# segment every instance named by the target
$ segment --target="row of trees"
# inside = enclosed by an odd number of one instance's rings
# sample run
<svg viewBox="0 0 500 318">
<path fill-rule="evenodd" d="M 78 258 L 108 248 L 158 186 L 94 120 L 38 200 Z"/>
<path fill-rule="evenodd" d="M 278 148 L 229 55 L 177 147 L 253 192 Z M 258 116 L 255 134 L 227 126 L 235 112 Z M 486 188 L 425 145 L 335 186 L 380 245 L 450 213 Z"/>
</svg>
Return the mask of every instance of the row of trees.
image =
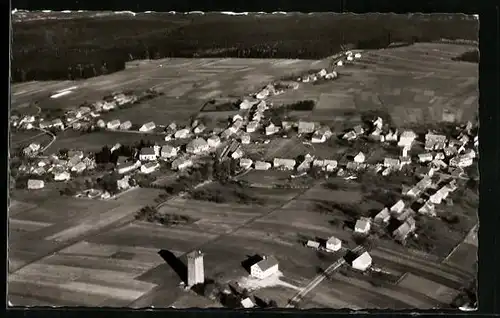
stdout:
<svg viewBox="0 0 500 318">
<path fill-rule="evenodd" d="M 182 215 L 171 213 L 170 214 L 166 213 L 161 213 L 153 206 L 147 206 L 142 208 L 136 213 L 135 217 L 137 220 L 150 222 L 153 223 L 158 223 L 167 226 L 172 226 L 182 224 L 188 224 L 192 223 L 197 220 L 187 215 Z"/>
</svg>

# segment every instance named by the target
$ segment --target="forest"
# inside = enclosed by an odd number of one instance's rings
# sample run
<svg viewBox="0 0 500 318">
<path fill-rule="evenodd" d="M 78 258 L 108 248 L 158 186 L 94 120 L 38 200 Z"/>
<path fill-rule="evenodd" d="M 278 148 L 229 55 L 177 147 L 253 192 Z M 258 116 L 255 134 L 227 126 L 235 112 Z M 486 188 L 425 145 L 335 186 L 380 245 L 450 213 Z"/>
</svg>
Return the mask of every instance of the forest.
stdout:
<svg viewBox="0 0 500 318">
<path fill-rule="evenodd" d="M 452 39 L 477 40 L 478 22 L 458 16 L 433 15 L 429 16 L 409 15 L 322 15 L 292 14 L 294 15 L 236 16 L 206 15 L 158 15 L 131 17 L 127 16 L 89 17 L 59 20 L 44 20 L 17 22 L 13 23 L 12 68 L 12 83 L 36 80 L 71 80 L 88 78 L 124 70 L 127 62 L 140 59 L 157 59 L 173 57 L 194 58 L 210 57 L 255 58 L 276 58 L 321 59 L 338 53 L 343 45 L 364 49 L 376 49 L 386 47 L 391 43 L 410 43 Z"/>
</svg>

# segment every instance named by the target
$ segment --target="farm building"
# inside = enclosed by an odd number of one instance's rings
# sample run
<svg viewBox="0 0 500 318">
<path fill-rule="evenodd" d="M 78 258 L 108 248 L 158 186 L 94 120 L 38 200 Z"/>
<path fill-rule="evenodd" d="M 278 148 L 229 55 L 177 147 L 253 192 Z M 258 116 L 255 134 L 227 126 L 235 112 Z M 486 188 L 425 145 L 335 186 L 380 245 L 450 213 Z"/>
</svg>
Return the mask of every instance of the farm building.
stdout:
<svg viewBox="0 0 500 318">
<path fill-rule="evenodd" d="M 389 222 L 391 216 L 388 208 L 386 206 L 385 208 L 381 210 L 378 214 L 376 214 L 374 218 L 374 222 L 379 223 L 385 223 Z"/>
<path fill-rule="evenodd" d="M 145 174 L 148 174 L 153 172 L 159 168 L 159 163 L 157 162 L 149 162 L 141 166 L 141 172 Z"/>
<path fill-rule="evenodd" d="M 255 307 L 254 302 L 253 304 L 252 300 L 248 297 L 242 300 L 241 301 L 241 306 L 244 308 L 251 308 Z"/>
<path fill-rule="evenodd" d="M 43 180 L 29 179 L 27 183 L 27 188 L 30 189 L 40 189 L 44 188 L 44 182 Z"/>
<path fill-rule="evenodd" d="M 357 270 L 362 271 L 366 271 L 372 264 L 372 258 L 369 254 L 368 252 L 364 252 L 355 259 L 352 262 L 352 267 Z"/>
<path fill-rule="evenodd" d="M 119 125 L 120 130 L 129 130 L 132 126 L 132 125 L 131 121 L 126 121 L 122 123 L 121 122 L 120 127 Z"/>
<path fill-rule="evenodd" d="M 319 249 L 320 245 L 320 243 L 316 241 L 308 240 L 306 244 L 306 246 L 311 248 L 318 249 Z"/>
<path fill-rule="evenodd" d="M 405 204 L 403 200 L 399 200 L 398 202 L 393 205 L 390 209 L 391 214 L 401 214 L 405 207 Z"/>
<path fill-rule="evenodd" d="M 396 230 L 394 230 L 392 234 L 397 241 L 404 242 L 408 236 L 410 234 L 415 231 L 416 227 L 416 223 L 414 218 L 412 217 L 408 217 L 405 222 L 400 225 Z"/>
<path fill-rule="evenodd" d="M 120 125 L 120 121 L 118 119 L 114 119 L 116 120 L 113 120 L 107 123 L 106 127 L 111 130 L 118 129 Z"/>
<path fill-rule="evenodd" d="M 188 128 L 184 128 L 175 132 L 174 137 L 176 139 L 181 139 L 188 138 L 190 134 L 190 130 Z"/>
<path fill-rule="evenodd" d="M 240 137 L 242 145 L 243 144 L 250 144 L 251 138 L 249 134 L 247 133 L 242 133 Z"/>
<path fill-rule="evenodd" d="M 188 143 L 186 147 L 186 152 L 194 154 L 198 154 L 209 151 L 209 146 L 205 139 L 201 138 L 197 138 Z"/>
<path fill-rule="evenodd" d="M 413 143 L 417 136 L 414 132 L 410 130 L 407 130 L 402 132 L 399 139 L 398 146 L 403 147 L 411 147 Z"/>
<path fill-rule="evenodd" d="M 140 127 L 139 131 L 144 132 L 148 132 L 153 131 L 156 127 L 155 123 L 153 122 L 148 122 L 146 123 Z"/>
<path fill-rule="evenodd" d="M 161 148 L 160 157 L 169 159 L 174 157 L 177 156 L 177 149 L 174 147 L 170 145 L 165 145 Z"/>
<path fill-rule="evenodd" d="M 207 143 L 209 147 L 214 148 L 218 147 L 220 144 L 220 139 L 217 135 L 213 135 L 207 139 Z"/>
<path fill-rule="evenodd" d="M 251 167 L 253 163 L 253 160 L 248 158 L 241 158 L 239 164 L 241 168 L 247 169 Z"/>
<path fill-rule="evenodd" d="M 292 170 L 295 168 L 296 162 L 294 159 L 289 159 L 275 158 L 273 161 L 273 167 L 277 169 L 288 170 Z"/>
<path fill-rule="evenodd" d="M 246 132 L 249 133 L 255 132 L 257 130 L 259 123 L 256 121 L 252 121 L 248 123 L 246 128 Z"/>
<path fill-rule="evenodd" d="M 157 159 L 156 153 L 153 147 L 145 147 L 140 150 L 139 159 L 141 161 L 152 161 Z"/>
<path fill-rule="evenodd" d="M 315 125 L 313 122 L 309 122 L 299 121 L 298 126 L 298 133 L 301 134 L 306 134 L 313 133 L 315 129 Z"/>
<path fill-rule="evenodd" d="M 256 278 L 262 279 L 267 277 L 278 272 L 279 268 L 279 264 L 277 260 L 272 256 L 268 256 L 270 257 L 264 257 L 264 259 L 255 264 L 251 266 L 250 271 L 252 276 Z"/>
<path fill-rule="evenodd" d="M 138 162 L 124 162 L 118 163 L 116 169 L 119 174 L 123 174 L 127 173 L 136 169 L 141 165 L 140 161 L 136 161 Z"/>
<path fill-rule="evenodd" d="M 327 250 L 335 252 L 340 250 L 342 246 L 342 241 L 339 239 L 333 236 L 326 241 L 326 248 Z"/>
<path fill-rule="evenodd" d="M 317 159 L 312 162 L 313 166 L 316 167 L 322 168 L 322 170 L 328 171 L 330 172 L 337 168 L 338 164 L 339 163 L 335 160 L 321 160 Z"/>
<path fill-rule="evenodd" d="M 314 143 L 323 143 L 332 136 L 332 133 L 328 126 L 327 128 L 326 126 L 319 129 L 315 132 L 314 133 L 311 139 L 311 142 Z"/>
<path fill-rule="evenodd" d="M 257 170 L 269 170 L 271 167 L 272 166 L 271 163 L 262 161 L 256 161 L 254 165 L 254 169 Z"/>
<path fill-rule="evenodd" d="M 359 234 L 368 234 L 370 230 L 371 226 L 371 222 L 370 219 L 362 217 L 356 221 L 354 231 Z"/>
<path fill-rule="evenodd" d="M 359 152 L 354 158 L 354 162 L 359 163 L 363 163 L 365 160 L 365 155 L 361 152 Z"/>
<path fill-rule="evenodd" d="M 55 173 L 54 174 L 54 180 L 57 181 L 66 181 L 70 179 L 70 174 L 68 172 L 64 171 L 61 172 Z"/>
<path fill-rule="evenodd" d="M 192 166 L 193 164 L 193 162 L 189 159 L 182 158 L 178 158 L 172 162 L 172 169 L 175 170 L 182 170 Z"/>
</svg>

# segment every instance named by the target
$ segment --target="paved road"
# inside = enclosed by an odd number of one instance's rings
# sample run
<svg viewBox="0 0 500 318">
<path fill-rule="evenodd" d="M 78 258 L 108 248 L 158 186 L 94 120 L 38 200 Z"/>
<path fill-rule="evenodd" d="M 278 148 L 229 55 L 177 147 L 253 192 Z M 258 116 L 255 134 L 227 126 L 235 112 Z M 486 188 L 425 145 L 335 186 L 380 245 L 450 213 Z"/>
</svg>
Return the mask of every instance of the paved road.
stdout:
<svg viewBox="0 0 500 318">
<path fill-rule="evenodd" d="M 317 286 L 326 278 L 330 275 L 336 270 L 346 263 L 344 256 L 332 264 L 320 274 L 310 281 L 309 284 L 299 291 L 295 296 L 291 298 L 285 308 L 292 308 L 296 306 L 307 294 Z M 363 251 L 363 246 L 360 245 L 355 247 L 351 252 L 356 253 Z"/>
</svg>

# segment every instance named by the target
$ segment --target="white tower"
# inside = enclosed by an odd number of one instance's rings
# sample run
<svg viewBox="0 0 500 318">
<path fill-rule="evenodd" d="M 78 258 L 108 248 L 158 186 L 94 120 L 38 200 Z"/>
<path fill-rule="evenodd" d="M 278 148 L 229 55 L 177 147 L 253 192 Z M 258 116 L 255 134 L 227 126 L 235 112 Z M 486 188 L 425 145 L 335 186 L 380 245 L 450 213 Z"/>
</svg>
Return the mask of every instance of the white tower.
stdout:
<svg viewBox="0 0 500 318">
<path fill-rule="evenodd" d="M 204 283 L 204 274 L 203 253 L 198 250 L 191 252 L 187 255 L 188 265 L 188 286 L 192 286 L 200 283 Z"/>
</svg>

